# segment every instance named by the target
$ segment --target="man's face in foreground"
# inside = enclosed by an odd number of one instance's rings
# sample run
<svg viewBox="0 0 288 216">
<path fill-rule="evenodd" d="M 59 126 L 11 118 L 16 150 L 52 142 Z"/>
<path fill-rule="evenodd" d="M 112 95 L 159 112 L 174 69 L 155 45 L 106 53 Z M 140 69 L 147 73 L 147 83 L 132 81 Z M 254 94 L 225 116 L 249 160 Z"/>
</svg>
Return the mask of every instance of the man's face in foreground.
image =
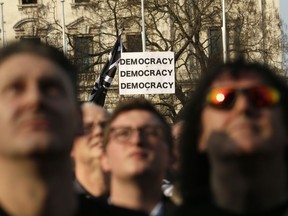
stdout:
<svg viewBox="0 0 288 216">
<path fill-rule="evenodd" d="M 54 154 L 61 152 L 69 152 L 74 138 L 79 120 L 79 115 L 71 82 L 63 70 L 59 66 L 47 59 L 30 53 L 22 53 L 12 55 L 3 61 L 0 65 L 0 154 L 13 155 L 19 157 L 50 152 Z"/>
</svg>

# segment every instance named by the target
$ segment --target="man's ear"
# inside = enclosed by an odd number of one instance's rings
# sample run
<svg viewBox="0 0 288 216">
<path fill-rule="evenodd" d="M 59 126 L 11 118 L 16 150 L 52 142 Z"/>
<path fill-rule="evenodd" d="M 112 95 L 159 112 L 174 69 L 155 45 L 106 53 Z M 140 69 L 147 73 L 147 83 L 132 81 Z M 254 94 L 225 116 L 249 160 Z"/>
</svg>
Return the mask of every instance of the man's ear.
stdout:
<svg viewBox="0 0 288 216">
<path fill-rule="evenodd" d="M 105 152 L 104 151 L 100 158 L 100 161 L 102 169 L 106 172 L 110 172 L 111 168 L 110 169 L 109 161 L 107 157 Z"/>
</svg>

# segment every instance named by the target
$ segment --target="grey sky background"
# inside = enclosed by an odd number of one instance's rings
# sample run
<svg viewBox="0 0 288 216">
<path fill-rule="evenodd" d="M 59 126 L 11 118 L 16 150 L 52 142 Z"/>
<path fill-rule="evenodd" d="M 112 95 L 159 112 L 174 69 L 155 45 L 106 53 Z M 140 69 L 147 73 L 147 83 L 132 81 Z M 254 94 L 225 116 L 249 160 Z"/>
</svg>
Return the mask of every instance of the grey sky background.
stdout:
<svg viewBox="0 0 288 216">
<path fill-rule="evenodd" d="M 282 20 L 286 23 L 284 24 L 288 25 L 288 0 L 280 0 L 280 13 Z"/>
<path fill-rule="evenodd" d="M 280 0 L 280 14 L 281 18 L 284 23 L 285 27 L 284 26 L 284 31 L 285 31 L 287 35 L 288 33 L 288 0 Z M 284 53 L 283 54 L 283 67 L 286 71 L 287 74 L 288 72 L 288 65 L 286 61 L 284 60 L 288 59 L 288 55 Z"/>
</svg>

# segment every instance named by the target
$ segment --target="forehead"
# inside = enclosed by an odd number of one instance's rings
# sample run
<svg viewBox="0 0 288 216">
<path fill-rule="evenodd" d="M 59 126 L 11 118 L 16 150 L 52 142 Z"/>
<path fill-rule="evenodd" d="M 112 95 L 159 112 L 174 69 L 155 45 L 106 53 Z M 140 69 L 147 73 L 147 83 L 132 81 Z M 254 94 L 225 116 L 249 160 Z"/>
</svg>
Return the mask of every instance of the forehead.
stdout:
<svg viewBox="0 0 288 216">
<path fill-rule="evenodd" d="M 139 110 L 135 109 L 137 110 L 132 110 L 123 112 L 118 115 L 112 122 L 111 125 L 116 126 L 133 126 L 150 125 L 154 125 L 152 124 L 158 125 L 162 124 L 161 120 L 153 113 L 146 110 Z"/>
<path fill-rule="evenodd" d="M 96 105 L 90 104 L 84 104 L 82 107 L 84 123 L 85 122 L 92 121 L 90 122 L 96 121 L 100 121 L 104 120 L 108 118 L 108 113 L 103 108 L 95 106 Z"/>
<path fill-rule="evenodd" d="M 244 71 L 239 74 L 239 76 L 235 77 L 233 77 L 229 71 L 225 72 L 224 72 L 221 74 L 212 82 L 211 87 L 218 87 L 223 86 L 239 88 L 244 87 L 254 86 L 256 85 L 265 84 L 265 83 L 262 77 L 258 74 L 252 71 Z"/>
<path fill-rule="evenodd" d="M 60 80 L 64 80 L 68 82 L 70 81 L 67 75 L 60 66 L 48 59 L 47 58 L 30 53 L 20 53 L 18 54 L 14 54 L 3 60 L 0 64 L 0 75 L 1 79 L 0 83 L 6 80 L 7 81 L 15 79 L 23 80 L 27 79 L 28 80 L 33 78 L 50 77 L 56 78 Z"/>
</svg>

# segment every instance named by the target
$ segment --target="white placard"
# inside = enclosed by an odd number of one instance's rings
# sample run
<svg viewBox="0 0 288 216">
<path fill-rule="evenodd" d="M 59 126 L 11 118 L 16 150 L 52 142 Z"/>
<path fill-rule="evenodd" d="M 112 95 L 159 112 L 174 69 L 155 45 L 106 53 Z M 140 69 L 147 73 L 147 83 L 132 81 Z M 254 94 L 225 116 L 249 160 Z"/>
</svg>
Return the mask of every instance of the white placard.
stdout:
<svg viewBox="0 0 288 216">
<path fill-rule="evenodd" d="M 119 68 L 118 72 L 119 76 L 119 95 L 136 94 L 171 94 L 175 93 L 175 75 L 174 52 L 137 52 L 129 53 L 125 52 L 121 54 L 121 59 L 119 63 Z"/>
</svg>

